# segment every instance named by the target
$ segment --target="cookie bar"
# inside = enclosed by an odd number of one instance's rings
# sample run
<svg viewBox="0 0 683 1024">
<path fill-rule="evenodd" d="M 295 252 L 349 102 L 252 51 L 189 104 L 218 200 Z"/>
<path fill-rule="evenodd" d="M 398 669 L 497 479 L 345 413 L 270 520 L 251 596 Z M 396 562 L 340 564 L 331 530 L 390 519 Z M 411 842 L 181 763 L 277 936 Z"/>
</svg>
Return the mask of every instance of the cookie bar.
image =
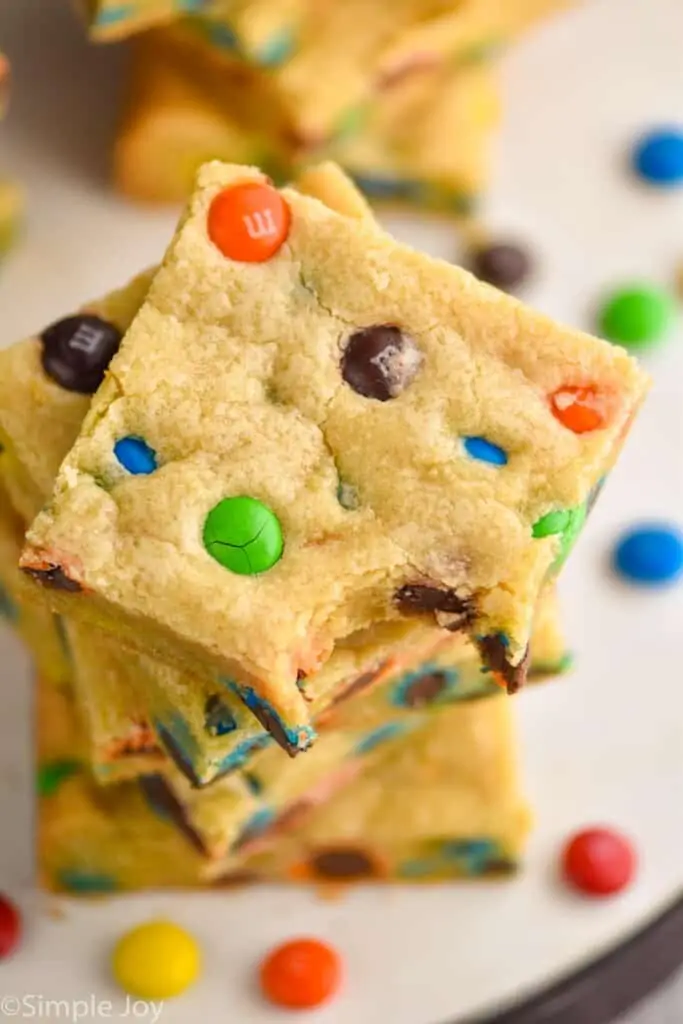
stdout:
<svg viewBox="0 0 683 1024">
<path fill-rule="evenodd" d="M 278 879 L 297 882 L 432 881 L 510 872 L 519 865 L 530 826 L 530 810 L 522 794 L 517 766 L 510 703 L 501 694 L 489 700 L 460 703 L 433 717 L 429 726 L 389 749 L 381 761 L 322 804 L 295 808 L 242 847 L 242 856 L 233 868 L 259 879 Z M 217 875 L 219 867 L 212 863 L 206 873 Z"/>
<path fill-rule="evenodd" d="M 145 36 L 137 45 L 127 103 L 114 150 L 114 177 L 117 188 L 128 196 L 146 201 L 179 201 L 189 195 L 196 171 L 208 154 L 235 162 L 256 162 L 280 178 L 285 166 L 306 164 L 287 140 L 283 117 L 273 117 L 273 104 L 266 101 L 258 76 L 223 69 L 220 82 L 203 81 L 205 59 L 201 51 L 180 60 L 162 31 Z M 406 79 L 378 96 L 354 130 L 329 146 L 329 154 L 351 173 L 361 189 L 375 201 L 409 204 L 461 216 L 471 212 L 488 174 L 490 140 L 498 120 L 499 104 L 492 69 L 475 63 L 460 70 L 436 69 Z"/>
<path fill-rule="evenodd" d="M 436 212 L 464 216 L 472 212 L 485 185 L 489 168 L 490 144 L 499 118 L 500 108 L 494 73 L 489 65 L 473 64 L 464 68 L 437 68 L 399 82 L 372 105 L 359 129 L 330 147 L 330 152 L 354 179 L 363 192 L 376 201 L 411 205 Z"/>
<path fill-rule="evenodd" d="M 389 6 L 381 0 L 335 0 L 310 6 L 300 24 L 295 47 L 269 71 L 271 104 L 277 105 L 290 123 L 293 139 L 306 152 L 353 131 L 364 112 L 376 99 L 409 77 L 420 77 L 425 70 L 440 66 L 455 66 L 486 56 L 535 19 L 563 5 L 560 0 L 531 0 L 502 4 L 496 0 L 469 0 L 454 5 L 453 0 L 437 0 L 427 5 L 421 0 L 397 0 Z M 228 67 L 239 62 L 230 33 L 224 43 L 220 32 L 211 31 L 212 21 L 199 14 L 167 27 L 168 34 L 188 46 L 204 44 L 206 71 L 209 65 Z"/>
<path fill-rule="evenodd" d="M 74 683 L 91 732 L 93 761 L 101 781 L 114 781 L 142 770 L 153 770 L 160 755 L 150 733 L 149 716 L 176 762 L 196 785 L 242 766 L 266 739 L 261 721 L 233 690 L 192 673 L 182 673 L 125 650 L 100 631 L 73 624 L 66 628 L 71 639 Z M 131 284 L 50 327 L 43 335 L 0 353 L 0 424 L 5 442 L 4 475 L 19 509 L 28 519 L 42 506 L 61 460 L 74 439 L 89 402 L 88 391 L 94 387 L 120 337 L 138 309 L 151 280 L 149 272 L 138 276 Z M 373 637 L 354 637 L 309 683 L 309 697 L 315 704 L 333 685 L 367 671 L 386 658 L 389 647 L 405 646 L 407 623 L 393 623 Z M 323 197 L 327 203 L 353 217 L 371 217 L 368 206 L 337 167 L 327 164 L 310 168 L 297 179 L 299 192 Z M 425 627 L 420 636 L 411 631 L 412 658 L 426 654 L 434 642 L 434 631 Z M 87 342 L 93 344 L 85 362 L 82 353 Z M 50 344 L 56 339 L 59 352 L 50 354 Z M 395 664 L 399 665 L 397 649 L 391 653 Z"/>
<path fill-rule="evenodd" d="M 402 246 L 369 222 L 349 219 L 292 190 L 276 191 L 257 170 L 211 163 L 201 171 L 197 191 L 58 478 L 53 500 L 32 526 L 22 564 L 76 615 L 108 622 L 131 642 L 189 669 L 199 664 L 232 682 L 250 708 L 295 751 L 313 740 L 305 678 L 327 661 L 337 642 L 379 622 L 413 617 L 469 633 L 491 669 L 514 691 L 524 680 L 532 615 L 542 585 L 564 557 L 646 391 L 647 377 L 622 350 L 556 324 L 458 269 Z"/>
</svg>

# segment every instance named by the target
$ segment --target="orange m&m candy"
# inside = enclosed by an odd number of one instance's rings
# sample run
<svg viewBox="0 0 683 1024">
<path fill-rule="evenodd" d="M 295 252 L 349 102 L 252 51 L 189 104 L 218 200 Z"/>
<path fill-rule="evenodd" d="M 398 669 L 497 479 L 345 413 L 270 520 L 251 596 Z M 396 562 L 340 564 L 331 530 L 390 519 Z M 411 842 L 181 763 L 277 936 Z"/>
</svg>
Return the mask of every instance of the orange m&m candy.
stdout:
<svg viewBox="0 0 683 1024">
<path fill-rule="evenodd" d="M 563 426 L 577 434 L 586 433 L 603 427 L 606 422 L 603 398 L 596 388 L 589 386 L 563 386 L 555 391 L 550 397 L 551 408 L 554 416 Z"/>
<path fill-rule="evenodd" d="M 291 221 L 291 210 L 281 194 L 272 186 L 261 182 L 251 181 L 231 186 L 218 193 L 212 202 L 208 212 L 207 227 L 209 238 L 225 257 L 238 261 L 247 262 L 265 262 L 277 253 L 288 237 Z"/>
<path fill-rule="evenodd" d="M 338 953 L 324 942 L 314 939 L 298 939 L 286 943 L 273 950 L 261 964 L 260 973 L 261 989 L 268 1000 L 276 1005 L 293 1009 L 305 1009 L 317 1007 L 329 999 L 338 989 L 341 978 L 341 962 Z"/>
</svg>

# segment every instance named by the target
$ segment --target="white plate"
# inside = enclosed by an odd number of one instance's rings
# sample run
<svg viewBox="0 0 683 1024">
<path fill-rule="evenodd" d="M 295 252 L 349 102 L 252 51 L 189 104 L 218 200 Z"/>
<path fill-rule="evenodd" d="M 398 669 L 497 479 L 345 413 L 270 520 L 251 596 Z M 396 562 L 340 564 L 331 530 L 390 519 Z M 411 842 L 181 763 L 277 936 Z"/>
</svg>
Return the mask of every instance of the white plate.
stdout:
<svg viewBox="0 0 683 1024">
<path fill-rule="evenodd" d="M 13 1016 L 64 1020 L 40 999 L 113 999 L 112 1017 L 124 1014 L 127 1006 L 107 979 L 106 956 L 111 941 L 134 922 L 161 911 L 184 923 L 200 937 L 206 951 L 206 973 L 195 991 L 165 1008 L 164 1023 L 198 1020 L 264 1023 L 283 1019 L 253 996 L 250 974 L 264 950 L 279 939 L 307 932 L 332 938 L 349 964 L 346 992 L 333 1005 L 306 1018 L 316 1024 L 433 1024 L 465 1015 L 489 1012 L 538 989 L 620 942 L 661 911 L 683 889 L 683 682 L 680 657 L 683 590 L 644 594 L 617 585 L 606 570 L 606 558 L 618 528 L 642 517 L 683 517 L 683 349 L 678 336 L 648 358 L 656 387 L 567 570 L 563 593 L 578 669 L 567 683 L 535 689 L 518 700 L 525 758 L 538 824 L 524 874 L 513 882 L 356 891 L 338 903 L 283 889 L 193 896 L 153 895 L 68 905 L 62 921 L 45 914 L 46 898 L 31 893 L 28 668 L 13 640 L 3 635 L 0 662 L 2 686 L 0 885 L 20 898 L 29 916 L 23 951 L 2 967 L 3 992 L 35 997 Z M 508 58 L 505 68 L 507 113 L 489 205 L 491 225 L 519 233 L 539 256 L 539 274 L 528 299 L 566 321 L 589 326 L 592 304 L 610 284 L 638 277 L 670 284 L 675 262 L 683 256 L 683 195 L 652 194 L 629 179 L 623 158 L 635 134 L 651 124 L 681 119 L 683 10 L 679 0 L 603 0 L 586 6 L 535 32 Z M 136 210 L 106 192 L 104 177 L 122 50 L 85 49 L 66 9 L 50 0 L 2 4 L 0 40 L 15 62 L 14 107 L 0 138 L 0 160 L 29 186 L 29 224 L 24 246 L 3 270 L 0 282 L 0 344 L 8 343 L 157 259 L 171 230 L 173 214 Z M 568 831 L 598 819 L 614 823 L 632 833 L 642 858 L 640 877 L 630 892 L 610 903 L 591 903 L 566 894 L 554 879 L 556 853 Z M 397 232 L 439 254 L 450 255 L 451 232 L 408 218 L 391 222 Z M 95 1021 L 107 1014 L 80 1006 L 71 1017 Z"/>
</svg>

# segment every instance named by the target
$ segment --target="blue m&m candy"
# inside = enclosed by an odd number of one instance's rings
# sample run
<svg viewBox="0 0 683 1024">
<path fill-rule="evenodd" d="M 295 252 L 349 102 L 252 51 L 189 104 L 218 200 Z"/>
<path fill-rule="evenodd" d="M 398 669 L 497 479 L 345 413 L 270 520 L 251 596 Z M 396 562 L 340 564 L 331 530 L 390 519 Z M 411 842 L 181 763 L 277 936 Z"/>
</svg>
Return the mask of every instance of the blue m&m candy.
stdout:
<svg viewBox="0 0 683 1024">
<path fill-rule="evenodd" d="M 669 127 L 652 130 L 642 136 L 636 144 L 632 157 L 633 167 L 637 174 L 649 184 L 659 188 L 674 188 L 683 185 L 683 128 Z"/>
<path fill-rule="evenodd" d="M 678 527 L 664 523 L 644 523 L 625 532 L 618 541 L 613 552 L 613 565 L 618 574 L 633 584 L 653 587 L 662 586 L 673 583 L 683 575 L 683 531 Z"/>
</svg>

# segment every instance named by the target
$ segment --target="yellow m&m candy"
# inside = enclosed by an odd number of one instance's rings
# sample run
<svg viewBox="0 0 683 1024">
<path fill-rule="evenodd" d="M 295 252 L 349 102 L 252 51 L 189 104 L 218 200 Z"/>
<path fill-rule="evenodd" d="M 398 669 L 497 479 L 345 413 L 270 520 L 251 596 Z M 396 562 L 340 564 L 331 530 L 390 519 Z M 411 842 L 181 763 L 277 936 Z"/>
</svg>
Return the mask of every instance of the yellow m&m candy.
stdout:
<svg viewBox="0 0 683 1024">
<path fill-rule="evenodd" d="M 120 938 L 114 949 L 112 957 L 112 970 L 115 980 L 127 993 L 144 1000 L 162 1000 L 179 995 L 194 983 L 201 972 L 201 951 L 194 938 L 179 926 L 164 920 L 156 920 L 139 925 Z"/>
</svg>

